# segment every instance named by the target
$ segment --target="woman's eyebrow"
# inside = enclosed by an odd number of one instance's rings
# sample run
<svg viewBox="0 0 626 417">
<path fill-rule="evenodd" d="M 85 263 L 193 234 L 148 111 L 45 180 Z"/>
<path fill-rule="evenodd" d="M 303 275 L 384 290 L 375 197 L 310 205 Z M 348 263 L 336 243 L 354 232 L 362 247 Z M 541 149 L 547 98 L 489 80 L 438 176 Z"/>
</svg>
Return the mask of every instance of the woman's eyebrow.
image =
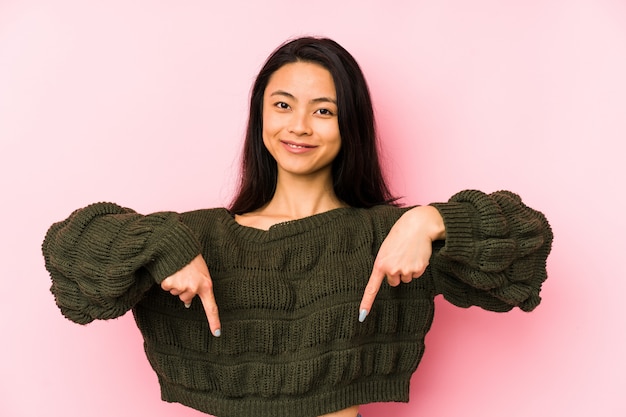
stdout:
<svg viewBox="0 0 626 417">
<path fill-rule="evenodd" d="M 295 96 L 285 91 L 281 90 L 277 90 L 270 94 L 272 95 L 269 96 L 284 96 L 291 99 L 296 100 Z"/>
<path fill-rule="evenodd" d="M 337 103 L 335 99 L 328 97 L 318 97 L 320 98 L 316 98 L 309 101 L 312 103 L 325 102 L 329 102 L 334 104 L 336 105 Z"/>
<path fill-rule="evenodd" d="M 277 90 L 270 94 L 272 95 L 269 96 L 283 96 L 291 99 L 297 102 L 297 98 L 292 94 L 283 90 Z M 336 105 L 337 103 L 335 99 L 330 97 L 318 97 L 320 98 L 315 98 L 309 101 L 311 103 L 328 102 L 332 103 Z"/>
</svg>

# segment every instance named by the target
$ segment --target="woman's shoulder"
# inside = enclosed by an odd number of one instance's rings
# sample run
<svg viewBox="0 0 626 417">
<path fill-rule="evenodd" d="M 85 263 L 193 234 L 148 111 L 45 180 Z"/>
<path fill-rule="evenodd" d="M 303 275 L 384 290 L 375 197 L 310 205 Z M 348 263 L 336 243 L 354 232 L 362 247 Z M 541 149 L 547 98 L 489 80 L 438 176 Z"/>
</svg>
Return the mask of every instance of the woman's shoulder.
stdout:
<svg viewBox="0 0 626 417">
<path fill-rule="evenodd" d="M 210 208 L 203 208 L 182 212 L 180 214 L 181 219 L 186 222 L 191 221 L 201 221 L 205 222 L 207 221 L 211 222 L 216 221 L 222 222 L 227 221 L 234 218 L 234 217 L 227 208 L 223 207 L 214 207 Z"/>
<path fill-rule="evenodd" d="M 387 220 L 396 220 L 412 207 L 409 206 L 408 207 L 388 204 L 381 204 L 366 208 L 360 208 L 355 210 L 363 216 L 369 217 L 373 219 L 377 219 L 382 221 Z"/>
<path fill-rule="evenodd" d="M 353 209 L 353 215 L 358 217 L 358 224 L 363 225 L 367 224 L 376 235 L 385 236 L 391 228 L 396 222 L 410 207 L 404 207 L 388 204 L 382 204 L 366 208 L 357 208 Z"/>
<path fill-rule="evenodd" d="M 381 216 L 388 215 L 393 215 L 402 214 L 414 206 L 405 206 L 389 204 L 380 204 L 367 208 L 362 208 L 362 210 L 373 215 L 377 215 Z"/>
<path fill-rule="evenodd" d="M 187 211 L 181 212 L 181 215 L 186 216 L 196 216 L 215 217 L 232 216 L 230 212 L 227 208 L 223 207 L 211 207 L 207 208 L 200 208 Z"/>
</svg>

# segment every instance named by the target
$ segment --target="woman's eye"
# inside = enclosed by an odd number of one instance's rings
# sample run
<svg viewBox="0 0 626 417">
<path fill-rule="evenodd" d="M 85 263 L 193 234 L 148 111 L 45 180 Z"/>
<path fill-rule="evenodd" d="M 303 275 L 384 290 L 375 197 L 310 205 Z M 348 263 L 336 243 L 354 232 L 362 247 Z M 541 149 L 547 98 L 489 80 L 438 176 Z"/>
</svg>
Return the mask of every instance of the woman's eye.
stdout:
<svg viewBox="0 0 626 417">
<path fill-rule="evenodd" d="M 278 102 L 274 105 L 278 108 L 281 109 L 286 110 L 290 108 L 288 104 L 284 102 Z"/>
<path fill-rule="evenodd" d="M 322 108 L 317 110 L 316 113 L 321 114 L 319 115 L 331 116 L 333 115 L 333 111 L 332 113 L 329 109 Z"/>
</svg>

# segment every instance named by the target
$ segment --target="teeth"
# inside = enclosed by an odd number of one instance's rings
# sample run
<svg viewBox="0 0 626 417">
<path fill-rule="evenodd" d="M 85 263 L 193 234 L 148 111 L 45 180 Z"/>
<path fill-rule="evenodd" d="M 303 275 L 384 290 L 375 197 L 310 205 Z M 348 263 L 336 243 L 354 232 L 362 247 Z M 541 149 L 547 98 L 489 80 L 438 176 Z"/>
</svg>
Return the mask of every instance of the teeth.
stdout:
<svg viewBox="0 0 626 417">
<path fill-rule="evenodd" d="M 306 148 L 306 146 L 302 146 L 293 144 L 286 144 L 290 147 L 295 148 Z"/>
</svg>

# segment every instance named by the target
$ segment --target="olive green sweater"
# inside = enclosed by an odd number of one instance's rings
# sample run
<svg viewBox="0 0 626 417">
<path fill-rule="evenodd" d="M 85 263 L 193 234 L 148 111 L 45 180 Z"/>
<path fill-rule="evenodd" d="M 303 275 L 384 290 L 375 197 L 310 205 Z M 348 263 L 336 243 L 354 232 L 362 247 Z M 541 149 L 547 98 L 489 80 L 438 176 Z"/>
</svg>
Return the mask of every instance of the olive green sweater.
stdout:
<svg viewBox="0 0 626 417">
<path fill-rule="evenodd" d="M 79 324 L 121 316 L 131 309 L 145 340 L 145 352 L 160 381 L 163 400 L 180 403 L 219 417 L 313 417 L 358 404 L 383 401 L 408 401 L 409 381 L 423 354 L 425 336 L 433 319 L 435 295 L 441 294 L 453 304 L 464 307 L 475 305 L 494 311 L 506 311 L 516 306 L 527 312 L 538 306 L 540 288 L 546 277 L 546 262 L 553 236 L 544 215 L 524 205 L 518 196 L 508 192 L 486 193 L 464 190 L 446 203 L 434 204 L 444 218 L 447 240 L 435 243 L 430 265 L 421 278 L 394 288 L 385 282 L 366 321 L 358 322 L 359 305 L 379 247 L 394 223 L 408 209 L 382 205 L 369 209 L 343 208 L 273 226 L 267 232 L 239 225 L 226 209 L 207 209 L 180 214 L 168 212 L 143 215 L 111 203 L 98 203 L 77 211 L 48 230 L 43 246 L 46 267 L 52 276 L 52 292 L 63 315 Z M 160 288 L 159 283 L 200 254 L 205 257 L 211 274 L 222 325 L 222 336 L 212 337 L 198 297 L 187 310 L 181 301 Z"/>
</svg>

